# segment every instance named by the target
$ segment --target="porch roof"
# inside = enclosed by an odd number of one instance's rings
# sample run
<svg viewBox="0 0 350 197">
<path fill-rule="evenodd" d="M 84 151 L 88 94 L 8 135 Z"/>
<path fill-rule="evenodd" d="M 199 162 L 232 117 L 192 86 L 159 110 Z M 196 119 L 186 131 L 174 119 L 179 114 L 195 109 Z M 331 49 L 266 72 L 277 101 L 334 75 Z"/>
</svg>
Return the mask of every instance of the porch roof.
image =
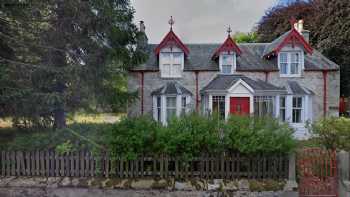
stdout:
<svg viewBox="0 0 350 197">
<path fill-rule="evenodd" d="M 226 91 L 230 88 L 237 82 L 241 80 L 248 84 L 254 91 L 260 92 L 264 91 L 269 92 L 277 92 L 286 93 L 286 89 L 282 87 L 278 87 L 264 81 L 257 79 L 259 80 L 254 80 L 250 78 L 243 75 L 224 75 L 220 74 L 222 75 L 217 75 L 210 83 L 201 90 L 201 93 L 209 92 L 214 91 L 212 92 L 221 91 Z"/>
<path fill-rule="evenodd" d="M 162 87 L 155 90 L 150 94 L 152 95 L 192 95 L 192 93 L 184 87 L 179 84 L 178 82 L 172 81 L 171 82 L 167 82 L 166 85 L 162 86 Z"/>
<path fill-rule="evenodd" d="M 313 92 L 307 88 L 304 87 L 299 84 L 298 82 L 294 81 L 288 81 L 286 87 L 285 87 L 287 91 L 288 94 L 297 95 L 314 95 L 314 92 Z"/>
</svg>

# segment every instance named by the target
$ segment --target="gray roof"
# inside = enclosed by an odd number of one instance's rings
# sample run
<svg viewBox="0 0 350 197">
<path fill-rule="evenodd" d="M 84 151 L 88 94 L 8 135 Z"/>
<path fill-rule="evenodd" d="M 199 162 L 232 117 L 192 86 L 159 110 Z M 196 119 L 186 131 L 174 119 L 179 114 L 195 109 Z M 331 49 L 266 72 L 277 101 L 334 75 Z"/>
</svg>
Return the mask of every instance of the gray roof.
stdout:
<svg viewBox="0 0 350 197">
<path fill-rule="evenodd" d="M 290 30 L 286 32 L 272 42 L 267 45 L 264 50 L 263 55 L 264 56 L 269 54 L 272 53 L 275 48 L 278 47 L 289 34 L 292 30 Z"/>
<path fill-rule="evenodd" d="M 236 82 L 240 80 L 240 79 L 247 83 L 250 87 L 256 91 L 274 91 L 285 92 L 285 88 L 278 87 L 264 81 L 260 80 L 254 80 L 243 75 L 225 75 L 219 74 L 206 86 L 201 90 L 202 94 L 203 92 L 214 91 L 226 91 L 233 86 Z"/>
<path fill-rule="evenodd" d="M 294 81 L 288 81 L 287 84 L 286 89 L 288 93 L 288 94 L 299 95 L 313 95 L 314 93 L 310 90 L 300 85 L 298 82 Z"/>
<path fill-rule="evenodd" d="M 275 42 L 283 38 L 283 35 L 272 43 L 243 43 L 238 45 L 242 52 L 242 54 L 237 57 L 237 71 L 278 71 L 277 58 L 267 59 L 263 57 L 264 53 L 274 46 Z M 212 56 L 217 48 L 222 44 L 185 44 L 189 49 L 190 53 L 188 57 L 186 57 L 184 67 L 184 71 L 218 71 L 219 69 L 218 61 L 212 60 Z M 319 52 L 314 49 L 312 54 L 305 54 L 305 70 L 338 70 L 339 66 L 324 56 Z M 157 45 L 153 44 L 149 44 L 147 47 L 147 52 L 149 56 L 148 60 L 144 64 L 131 68 L 132 71 L 159 71 L 158 61 L 154 51 Z"/>
<path fill-rule="evenodd" d="M 162 86 L 162 87 L 155 90 L 150 94 L 152 95 L 172 95 L 170 94 L 177 95 L 192 95 L 192 93 L 184 87 L 179 84 L 178 82 L 173 81 L 171 82 L 167 82 L 166 85 Z"/>
</svg>

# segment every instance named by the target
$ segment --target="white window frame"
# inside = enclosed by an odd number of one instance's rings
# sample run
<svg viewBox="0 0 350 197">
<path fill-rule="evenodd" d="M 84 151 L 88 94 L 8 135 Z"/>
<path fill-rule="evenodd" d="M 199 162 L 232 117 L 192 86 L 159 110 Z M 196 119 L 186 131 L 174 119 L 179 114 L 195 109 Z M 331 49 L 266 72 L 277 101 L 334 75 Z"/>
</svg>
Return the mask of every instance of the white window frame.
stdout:
<svg viewBox="0 0 350 197">
<path fill-rule="evenodd" d="M 191 96 L 186 94 L 178 95 L 173 94 L 175 95 L 169 94 L 171 95 L 154 95 L 153 98 L 153 116 L 154 120 L 159 121 L 164 125 L 167 125 L 168 117 L 167 118 L 168 114 L 167 111 L 169 108 L 167 105 L 167 98 L 171 97 L 176 99 L 175 100 L 175 107 L 171 107 L 171 109 L 175 110 L 175 116 L 178 117 L 182 115 L 184 111 L 187 115 L 190 111 Z M 182 102 L 185 97 L 186 101 L 185 108 Z M 158 98 L 160 98 L 160 105 L 158 105 Z M 160 115 L 160 117 L 159 118 L 159 113 Z M 160 109 L 160 113 L 159 112 Z"/>
<path fill-rule="evenodd" d="M 220 72 L 221 74 L 225 74 L 229 75 L 234 73 L 236 69 L 236 53 L 232 52 L 228 53 L 226 52 L 224 52 L 220 54 L 219 61 Z M 230 56 L 232 59 L 232 64 L 230 65 L 224 65 L 223 62 L 223 57 L 225 56 Z M 224 73 L 223 70 L 223 66 L 231 66 L 231 72 L 229 73 Z"/>
<path fill-rule="evenodd" d="M 304 68 L 304 55 L 303 51 L 299 50 L 296 50 L 292 51 L 283 51 L 279 52 L 278 57 L 278 67 L 280 71 L 280 77 L 301 77 L 301 73 L 303 68 Z M 300 58 L 299 57 L 298 68 L 298 73 L 296 74 L 291 74 L 291 67 L 292 63 L 297 63 L 291 61 L 292 59 L 292 53 L 298 53 Z M 281 73 L 281 66 L 280 55 L 283 54 L 287 54 L 287 73 L 285 74 Z"/>
<path fill-rule="evenodd" d="M 167 52 L 161 52 L 159 55 L 159 63 L 161 75 L 162 78 L 181 78 L 182 76 L 182 72 L 184 68 L 184 53 L 182 52 L 171 52 L 165 51 Z M 179 54 L 181 59 L 180 64 L 176 64 L 174 63 L 175 57 L 174 59 L 174 54 Z M 170 62 L 165 62 L 165 54 L 169 54 L 170 56 Z M 167 64 L 170 68 L 170 74 L 166 73 L 165 71 L 165 67 Z M 175 66 L 179 66 L 180 68 L 178 72 L 178 74 L 175 70 Z"/>
<path fill-rule="evenodd" d="M 302 96 L 293 96 L 292 99 L 292 115 L 291 122 L 294 124 L 300 124 L 305 122 L 304 114 L 305 108 L 305 104 L 304 97 Z M 300 122 L 294 122 L 294 111 L 296 110 L 300 110 Z M 293 101 L 296 97 L 296 99 L 301 99 L 301 107 L 294 107 L 293 105 Z"/>
<path fill-rule="evenodd" d="M 287 120 L 287 97 L 283 95 L 284 96 L 279 96 L 279 119 L 284 122 L 288 121 Z M 284 101 L 284 106 L 282 106 L 282 98 Z M 282 117 L 282 109 L 283 110 L 284 120 Z"/>
</svg>

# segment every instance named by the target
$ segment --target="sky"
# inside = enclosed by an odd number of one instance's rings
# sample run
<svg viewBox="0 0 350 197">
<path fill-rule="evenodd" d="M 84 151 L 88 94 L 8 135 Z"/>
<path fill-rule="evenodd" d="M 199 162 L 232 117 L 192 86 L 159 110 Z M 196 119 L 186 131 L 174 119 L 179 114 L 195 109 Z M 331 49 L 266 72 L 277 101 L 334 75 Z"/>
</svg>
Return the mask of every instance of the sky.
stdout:
<svg viewBox="0 0 350 197">
<path fill-rule="evenodd" d="M 266 10 L 277 4 L 278 0 L 131 0 L 131 4 L 135 10 L 135 23 L 141 20 L 145 21 L 146 33 L 150 43 L 159 43 L 168 32 L 170 28 L 168 22 L 171 16 L 173 16 L 175 23 L 173 28 L 175 33 L 179 36 L 182 41 L 186 43 L 220 43 L 224 41 L 227 35 L 227 29 L 230 25 L 233 32 L 250 32 L 264 14 Z"/>
</svg>

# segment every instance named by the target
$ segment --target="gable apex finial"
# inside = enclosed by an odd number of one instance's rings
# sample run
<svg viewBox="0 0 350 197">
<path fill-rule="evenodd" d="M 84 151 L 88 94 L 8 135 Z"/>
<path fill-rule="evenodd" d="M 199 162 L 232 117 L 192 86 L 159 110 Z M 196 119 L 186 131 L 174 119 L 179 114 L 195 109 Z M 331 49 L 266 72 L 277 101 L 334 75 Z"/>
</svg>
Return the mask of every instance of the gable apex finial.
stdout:
<svg viewBox="0 0 350 197">
<path fill-rule="evenodd" d="M 232 30 L 230 26 L 228 26 L 227 31 L 229 38 L 231 36 Z"/>
<path fill-rule="evenodd" d="M 172 30 L 172 26 L 176 23 L 175 22 L 172 16 L 171 16 L 168 22 L 170 26 L 170 30 Z"/>
</svg>

